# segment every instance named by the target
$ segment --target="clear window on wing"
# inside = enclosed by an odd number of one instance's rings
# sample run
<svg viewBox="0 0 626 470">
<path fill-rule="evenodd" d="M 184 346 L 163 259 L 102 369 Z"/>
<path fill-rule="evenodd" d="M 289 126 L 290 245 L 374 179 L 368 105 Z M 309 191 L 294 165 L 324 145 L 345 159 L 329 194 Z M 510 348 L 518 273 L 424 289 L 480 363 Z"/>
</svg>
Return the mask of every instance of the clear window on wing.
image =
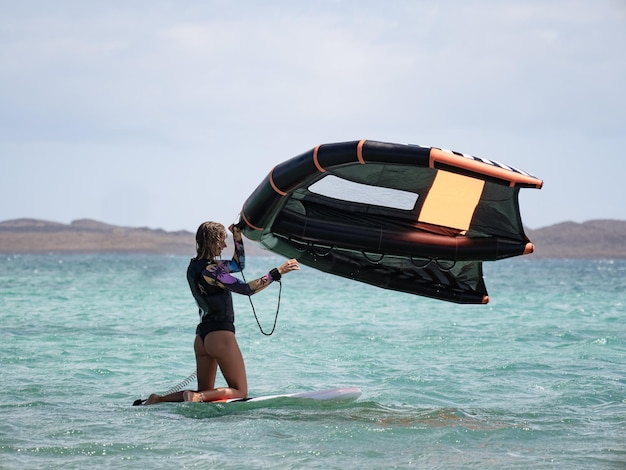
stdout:
<svg viewBox="0 0 626 470">
<path fill-rule="evenodd" d="M 410 211 L 414 208 L 418 198 L 418 194 L 408 191 L 359 183 L 337 177 L 333 175 L 328 175 L 307 188 L 313 193 L 323 196 L 339 200 L 372 205 Z"/>
</svg>

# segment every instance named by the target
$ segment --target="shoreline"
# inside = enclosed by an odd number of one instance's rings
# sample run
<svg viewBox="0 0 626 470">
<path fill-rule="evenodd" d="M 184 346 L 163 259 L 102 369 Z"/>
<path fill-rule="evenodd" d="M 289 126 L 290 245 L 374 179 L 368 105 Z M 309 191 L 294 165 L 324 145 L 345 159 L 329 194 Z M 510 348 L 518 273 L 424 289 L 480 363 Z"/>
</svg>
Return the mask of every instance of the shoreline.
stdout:
<svg viewBox="0 0 626 470">
<path fill-rule="evenodd" d="M 125 227 L 112 225 L 88 219 L 82 219 L 66 224 L 35 219 L 16 219 L 0 222 L 0 254 L 95 253 L 186 255 L 193 256 L 195 252 L 195 235 L 187 231 L 168 232 L 164 230 L 144 227 Z M 529 259 L 626 259 L 626 221 L 618 220 L 595 220 L 581 223 L 565 222 L 534 230 L 526 229 L 526 234 L 536 247 L 534 253 L 525 257 Z M 245 253 L 249 256 L 270 256 L 274 254 L 253 243 L 247 243 Z"/>
</svg>

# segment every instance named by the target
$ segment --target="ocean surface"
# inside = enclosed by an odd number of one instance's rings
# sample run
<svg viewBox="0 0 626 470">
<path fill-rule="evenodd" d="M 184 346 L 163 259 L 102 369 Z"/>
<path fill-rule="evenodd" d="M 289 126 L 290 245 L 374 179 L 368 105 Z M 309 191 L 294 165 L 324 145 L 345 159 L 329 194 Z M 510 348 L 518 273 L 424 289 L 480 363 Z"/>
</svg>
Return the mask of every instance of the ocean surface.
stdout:
<svg viewBox="0 0 626 470">
<path fill-rule="evenodd" d="M 345 386 L 361 387 L 363 395 L 353 403 L 306 402 L 286 399 L 254 404 L 167 404 L 133 407 L 132 401 L 174 387 L 194 372 L 193 339 L 198 315 L 184 277 L 188 258 L 144 255 L 0 255 L 0 469 L 62 468 L 67 469 L 271 468 L 376 469 L 382 468 L 571 469 L 626 468 L 626 261 L 552 260 L 522 258 L 486 263 L 484 269 L 491 300 L 487 306 L 465 306 L 384 290 L 305 268 L 284 277 L 276 332 L 268 338 L 260 333 L 247 298 L 235 297 L 237 336 L 246 361 L 251 395 L 289 393 Z M 262 327 L 271 330 L 278 299 L 278 283 L 252 298 Z M 245 277 L 253 279 L 281 262 L 277 257 L 249 258 Z"/>
</svg>

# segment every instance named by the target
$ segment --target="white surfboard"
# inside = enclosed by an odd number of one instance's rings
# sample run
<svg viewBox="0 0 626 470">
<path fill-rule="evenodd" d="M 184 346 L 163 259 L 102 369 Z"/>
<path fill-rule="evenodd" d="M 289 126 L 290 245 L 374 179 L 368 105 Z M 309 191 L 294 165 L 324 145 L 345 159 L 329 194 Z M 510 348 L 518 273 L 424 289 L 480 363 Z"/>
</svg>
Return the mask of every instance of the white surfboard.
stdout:
<svg viewBox="0 0 626 470">
<path fill-rule="evenodd" d="M 337 388 L 324 390 L 304 392 L 253 397 L 244 399 L 231 399 L 208 403 L 223 403 L 246 402 L 256 402 L 282 398 L 287 398 L 321 400 L 328 400 L 346 402 L 353 401 L 359 398 L 362 392 L 358 387 L 347 387 L 345 388 Z"/>
<path fill-rule="evenodd" d="M 253 397 L 243 399 L 239 398 L 212 401 L 204 403 L 221 403 L 252 402 L 259 402 L 268 400 L 285 398 L 292 399 L 306 399 L 322 401 L 351 402 L 359 398 L 362 392 L 358 387 L 346 387 L 342 388 L 336 388 L 323 390 L 285 394 L 281 394 Z M 146 400 L 138 399 L 132 404 L 135 406 L 144 404 Z"/>
</svg>

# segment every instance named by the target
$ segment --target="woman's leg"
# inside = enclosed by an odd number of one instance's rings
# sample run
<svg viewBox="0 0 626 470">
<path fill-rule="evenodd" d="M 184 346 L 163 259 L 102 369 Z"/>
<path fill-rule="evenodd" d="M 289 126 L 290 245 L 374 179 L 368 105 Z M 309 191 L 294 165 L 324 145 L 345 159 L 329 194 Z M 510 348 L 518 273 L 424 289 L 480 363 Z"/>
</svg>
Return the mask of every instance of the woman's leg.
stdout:
<svg viewBox="0 0 626 470">
<path fill-rule="evenodd" d="M 209 390 L 214 388 L 217 366 L 217 361 L 206 353 L 203 342 L 199 335 L 196 335 L 194 341 L 194 350 L 196 358 L 196 368 L 198 384 L 198 390 Z M 151 394 L 145 402 L 146 405 L 164 402 L 180 402 L 184 401 L 184 391 L 180 391 L 171 394 L 162 396 L 157 394 Z"/>
<path fill-rule="evenodd" d="M 247 398 L 247 380 L 244 361 L 234 334 L 229 331 L 216 331 L 208 334 L 204 339 L 203 348 L 197 347 L 196 353 L 199 360 L 198 365 L 202 364 L 206 367 L 210 367 L 211 361 L 206 359 L 203 353 L 214 360 L 219 367 L 229 387 L 217 388 L 209 387 L 205 389 L 200 388 L 198 392 L 186 391 L 183 396 L 185 401 L 213 401 L 234 398 Z M 213 374 L 213 384 L 208 380 L 202 383 L 213 385 L 215 377 Z M 200 385 L 200 368 L 198 377 Z"/>
<path fill-rule="evenodd" d="M 217 360 L 207 353 L 203 341 L 199 335 L 196 335 L 194 343 L 194 349 L 196 360 L 197 369 L 198 391 L 215 389 L 215 382 L 217 370 Z"/>
<path fill-rule="evenodd" d="M 157 394 L 151 394 L 145 402 L 144 404 L 147 405 L 155 404 L 165 402 L 180 402 L 184 401 L 184 393 L 184 391 L 177 392 L 167 395 L 161 396 Z"/>
</svg>

